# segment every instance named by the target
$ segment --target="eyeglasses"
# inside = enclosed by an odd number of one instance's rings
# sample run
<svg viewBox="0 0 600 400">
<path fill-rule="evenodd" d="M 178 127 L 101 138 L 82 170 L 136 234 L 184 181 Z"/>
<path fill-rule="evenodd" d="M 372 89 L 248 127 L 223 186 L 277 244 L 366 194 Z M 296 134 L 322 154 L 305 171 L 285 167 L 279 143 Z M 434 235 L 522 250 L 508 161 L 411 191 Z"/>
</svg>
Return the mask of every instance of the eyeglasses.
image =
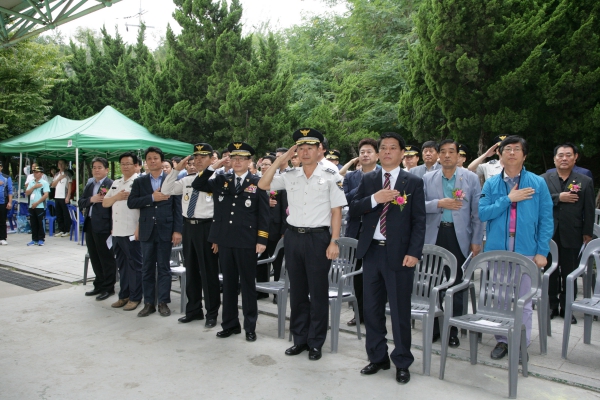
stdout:
<svg viewBox="0 0 600 400">
<path fill-rule="evenodd" d="M 129 167 L 134 165 L 136 164 L 128 163 L 120 163 L 120 166 L 123 167 Z"/>
<path fill-rule="evenodd" d="M 505 147 L 503 150 L 503 152 L 510 153 L 518 153 L 522 151 L 523 150 L 519 147 Z"/>
</svg>

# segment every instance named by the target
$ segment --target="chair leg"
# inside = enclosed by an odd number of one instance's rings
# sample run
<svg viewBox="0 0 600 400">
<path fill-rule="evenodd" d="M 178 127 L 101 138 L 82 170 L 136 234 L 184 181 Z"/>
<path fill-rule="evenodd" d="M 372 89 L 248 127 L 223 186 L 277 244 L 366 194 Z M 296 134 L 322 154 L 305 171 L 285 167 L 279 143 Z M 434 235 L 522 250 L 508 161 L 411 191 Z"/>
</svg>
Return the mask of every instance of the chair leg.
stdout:
<svg viewBox="0 0 600 400">
<path fill-rule="evenodd" d="M 540 354 L 547 354 L 546 348 L 547 344 L 547 333 L 546 328 L 547 328 L 545 320 L 545 310 L 546 308 L 545 303 L 541 296 L 538 302 L 538 306 L 537 311 L 539 332 L 540 346 Z"/>
<path fill-rule="evenodd" d="M 552 335 L 551 326 L 550 311 L 549 302 L 547 302 L 546 305 L 545 315 L 546 317 L 546 335 L 551 337 Z"/>
<path fill-rule="evenodd" d="M 442 332 L 441 354 L 440 361 L 440 368 L 439 379 L 442 380 L 444 379 L 445 368 L 448 349 L 448 340 L 450 327 L 450 323 L 440 328 Z"/>
<path fill-rule="evenodd" d="M 338 348 L 339 334 L 339 325 L 341 309 L 341 304 L 338 304 L 337 299 L 330 299 L 331 324 L 331 353 L 337 353 Z"/>
<path fill-rule="evenodd" d="M 285 313 L 286 305 L 284 301 L 285 300 L 282 290 L 278 290 L 277 297 L 278 300 L 277 304 L 278 310 L 278 338 L 284 339 L 285 335 Z"/>
<path fill-rule="evenodd" d="M 518 361 L 520 346 L 520 335 L 515 338 L 516 334 L 514 331 L 508 333 L 508 342 L 509 372 L 509 398 L 514 399 L 516 398 L 517 390 L 518 368 Z"/>
<path fill-rule="evenodd" d="M 584 314 L 584 336 L 583 341 L 584 339 L 584 344 L 590 344 L 591 342 L 592 321 L 592 315 L 590 314 Z"/>
<path fill-rule="evenodd" d="M 85 255 L 84 264 L 83 282 L 83 286 L 87 284 L 87 280 L 89 261 L 89 254 L 87 254 Z"/>
<path fill-rule="evenodd" d="M 187 281 L 185 271 L 181 276 L 181 285 L 180 283 L 181 289 L 181 298 L 180 313 L 185 316 L 187 304 L 187 298 L 186 289 Z"/>
<path fill-rule="evenodd" d="M 423 375 L 430 376 L 431 363 L 432 343 L 433 329 L 435 318 L 436 317 L 428 315 L 423 317 L 422 324 L 423 356 Z"/>
<path fill-rule="evenodd" d="M 526 330 L 522 328 L 521 332 L 520 349 L 521 353 L 522 365 L 522 373 L 524 377 L 528 377 L 528 372 L 527 347 Z"/>
<path fill-rule="evenodd" d="M 562 358 L 567 359 L 568 345 L 570 333 L 571 323 L 571 317 L 572 313 L 571 304 L 566 304 L 564 319 L 563 338 L 562 351 L 562 355 L 561 353 Z"/>
<path fill-rule="evenodd" d="M 477 364 L 478 352 L 478 332 L 473 331 L 469 331 L 470 351 L 470 361 L 472 365 L 476 365 Z"/>
</svg>

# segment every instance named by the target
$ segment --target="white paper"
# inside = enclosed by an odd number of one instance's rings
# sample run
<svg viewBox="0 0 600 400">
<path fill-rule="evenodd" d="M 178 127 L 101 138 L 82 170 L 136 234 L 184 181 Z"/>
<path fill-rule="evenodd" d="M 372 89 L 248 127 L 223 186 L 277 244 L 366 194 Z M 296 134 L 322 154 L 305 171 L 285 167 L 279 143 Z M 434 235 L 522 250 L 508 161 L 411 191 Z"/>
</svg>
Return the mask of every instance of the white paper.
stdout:
<svg viewBox="0 0 600 400">
<path fill-rule="evenodd" d="M 129 240 L 131 241 L 135 241 L 136 239 L 135 240 L 135 235 L 131 235 L 130 237 L 129 235 Z"/>
<path fill-rule="evenodd" d="M 106 241 L 107 246 L 109 249 L 112 248 L 112 235 L 110 235 Z"/>
<path fill-rule="evenodd" d="M 494 327 L 501 326 L 501 323 L 493 322 L 485 320 L 479 320 L 473 322 L 475 323 L 486 326 L 490 326 Z"/>
<path fill-rule="evenodd" d="M 171 267 L 171 271 L 174 272 L 185 272 L 186 268 L 182 266 L 178 266 L 176 267 Z"/>
</svg>

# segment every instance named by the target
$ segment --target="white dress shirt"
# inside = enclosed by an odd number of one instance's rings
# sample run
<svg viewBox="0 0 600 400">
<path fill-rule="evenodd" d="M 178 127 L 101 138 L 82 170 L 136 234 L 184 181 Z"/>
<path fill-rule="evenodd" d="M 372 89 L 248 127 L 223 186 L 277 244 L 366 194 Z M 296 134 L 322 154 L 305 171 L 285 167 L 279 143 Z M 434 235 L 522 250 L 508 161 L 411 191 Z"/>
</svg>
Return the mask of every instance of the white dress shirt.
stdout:
<svg viewBox="0 0 600 400">
<path fill-rule="evenodd" d="M 390 179 L 390 187 L 391 191 L 395 187 L 396 181 L 400 171 L 400 167 L 399 166 L 389 172 L 391 174 Z M 378 240 L 383 240 L 381 241 L 387 240 L 385 236 L 381 234 L 380 227 L 380 221 L 378 221 L 373 237 L 373 239 Z M 375 208 L 379 205 L 375 199 L 374 193 L 371 197 L 371 202 L 372 208 Z M 389 171 L 382 169 L 382 189 L 385 182 L 385 173 Z M 391 204 L 390 206 L 396 206 Z"/>
<path fill-rule="evenodd" d="M 182 213 L 183 217 L 188 218 L 188 211 L 189 205 L 193 192 L 192 182 L 196 179 L 197 175 L 186 176 L 178 180 L 178 171 L 173 169 L 171 173 L 166 177 L 161 188 L 161 192 L 168 195 L 182 195 Z M 199 196 L 194 211 L 193 218 L 204 219 L 213 218 L 214 214 L 214 206 L 212 193 L 209 193 L 200 191 Z M 213 174 L 210 179 L 214 178 L 215 174 Z"/>
<path fill-rule="evenodd" d="M 127 205 L 127 200 L 119 200 L 114 203 L 112 207 L 112 235 L 116 237 L 126 237 L 134 235 L 135 231 L 138 226 L 139 216 L 140 212 L 139 209 L 130 209 Z M 105 198 L 113 197 L 123 190 L 127 192 L 131 192 L 131 188 L 134 180 L 139 176 L 135 172 L 130 178 L 126 180 L 122 177 L 116 180 L 112 183 L 111 187 L 105 196 Z"/>
</svg>

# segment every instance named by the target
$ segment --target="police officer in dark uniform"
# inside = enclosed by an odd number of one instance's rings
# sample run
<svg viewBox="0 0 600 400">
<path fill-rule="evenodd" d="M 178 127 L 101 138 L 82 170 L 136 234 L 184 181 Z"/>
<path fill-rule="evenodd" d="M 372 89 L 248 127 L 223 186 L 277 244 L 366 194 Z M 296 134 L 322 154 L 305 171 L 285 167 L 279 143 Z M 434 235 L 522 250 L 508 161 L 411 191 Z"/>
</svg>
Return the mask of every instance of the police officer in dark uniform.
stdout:
<svg viewBox="0 0 600 400">
<path fill-rule="evenodd" d="M 233 142 L 228 147 L 229 156 L 224 157 L 209 167 L 193 181 L 192 186 L 196 190 L 213 193 L 215 208 L 214 216 L 208 240 L 218 245 L 219 261 L 223 276 L 223 290 L 222 331 L 217 333 L 217 337 L 222 338 L 241 333 L 241 329 L 238 317 L 238 281 L 241 285 L 243 315 L 247 341 L 256 341 L 255 331 L 257 318 L 256 269 L 257 254 L 265 251 L 268 238 L 269 213 L 269 199 L 266 191 L 257 189 L 259 178 L 248 171 L 252 156 L 255 152 L 251 146 L 242 142 Z M 230 158 L 234 173 L 217 174 L 214 179 L 208 179 Z"/>
<path fill-rule="evenodd" d="M 274 162 L 272 167 L 264 173 L 259 183 L 259 187 L 264 190 L 286 190 L 289 204 L 288 229 L 285 235 L 285 260 L 290 279 L 290 302 L 291 308 L 290 329 L 294 338 L 294 346 L 286 350 L 286 355 L 297 355 L 309 349 L 309 360 L 317 360 L 321 358 L 321 348 L 327 336 L 329 299 L 328 294 L 328 274 L 331 260 L 339 256 L 337 241 L 340 235 L 342 209 L 347 203 L 343 190 L 342 179 L 337 170 L 321 166 L 318 162 L 322 154 L 318 146 L 325 139 L 321 133 L 311 128 L 302 128 L 293 133 L 293 138 L 296 144 Z M 303 167 L 275 176 L 275 172 L 288 162 L 297 151 Z"/>
<path fill-rule="evenodd" d="M 182 236 L 184 263 L 186 270 L 186 293 L 188 301 L 186 307 L 186 314 L 177 321 L 184 323 L 204 319 L 204 314 L 202 308 L 202 298 L 204 294 L 206 313 L 206 320 L 205 327 L 210 328 L 216 326 L 216 321 L 221 303 L 219 288 L 217 245 L 209 241 L 209 235 L 214 215 L 214 205 L 212 193 L 202 192 L 192 189 L 192 182 L 196 179 L 196 174 L 186 176 L 177 181 L 178 175 L 186 166 L 192 156 L 188 156 L 178 163 L 164 181 L 162 188 L 162 193 L 182 196 L 183 231 Z M 194 146 L 193 160 L 194 166 L 200 173 L 211 164 L 212 146 L 206 143 L 199 143 Z"/>
</svg>

